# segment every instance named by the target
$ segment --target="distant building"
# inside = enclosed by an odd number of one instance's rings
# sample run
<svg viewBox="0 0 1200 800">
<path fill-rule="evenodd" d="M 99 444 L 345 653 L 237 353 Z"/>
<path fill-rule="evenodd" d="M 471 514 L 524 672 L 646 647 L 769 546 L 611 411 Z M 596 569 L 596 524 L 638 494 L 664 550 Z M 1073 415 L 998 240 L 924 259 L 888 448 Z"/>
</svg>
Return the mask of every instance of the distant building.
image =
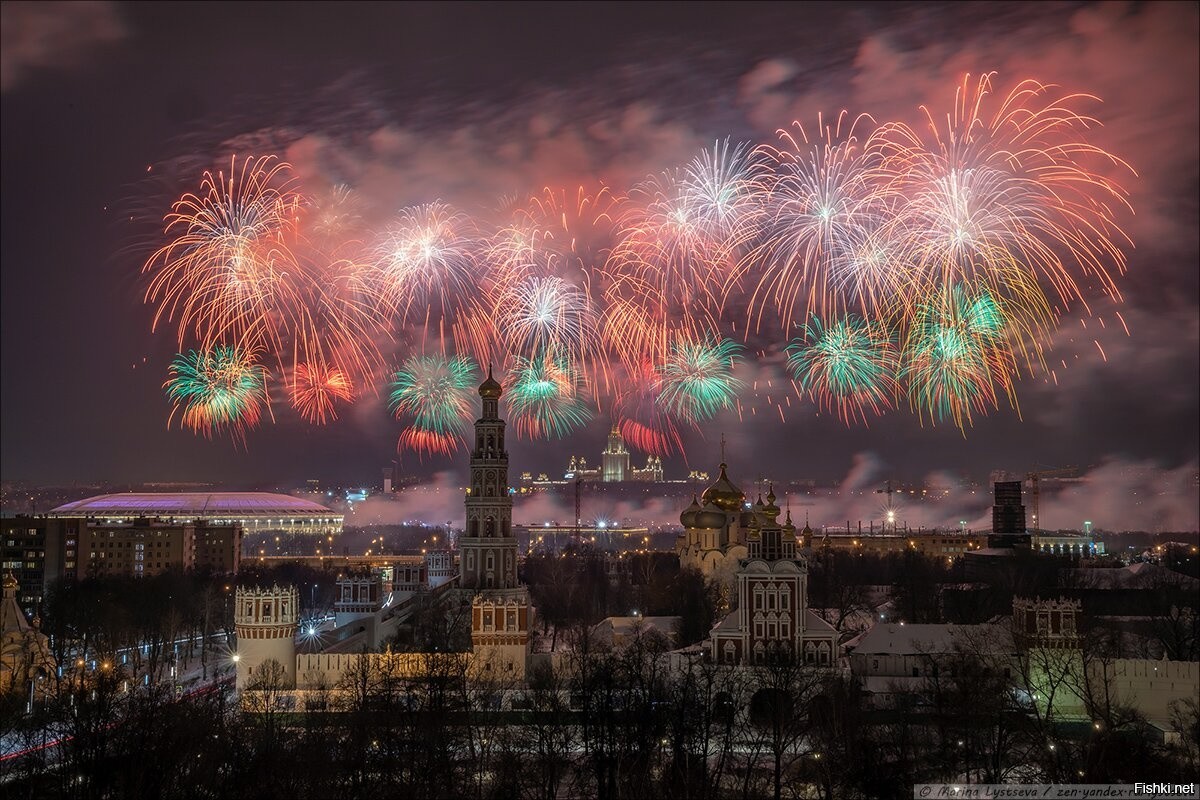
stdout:
<svg viewBox="0 0 1200 800">
<path fill-rule="evenodd" d="M 631 454 L 626 448 L 624 437 L 615 425 L 610 432 L 607 445 L 601 456 L 601 467 L 592 469 L 588 468 L 586 459 L 575 456 L 571 457 L 565 476 L 569 480 L 613 482 L 660 482 L 664 480 L 661 459 L 655 456 L 649 456 L 645 467 L 641 469 L 631 466 Z"/>
<path fill-rule="evenodd" d="M 942 676 L 952 677 L 954 664 L 965 652 L 981 658 L 993 669 L 1010 678 L 1016 676 L 1017 647 L 1007 624 L 974 625 L 879 623 L 844 644 L 851 673 L 877 705 L 886 706 L 893 704 L 898 694 L 927 692 L 931 682 Z"/>
<path fill-rule="evenodd" d="M 427 551 L 424 555 L 426 577 L 428 588 L 434 589 L 452 580 L 458 573 L 458 566 L 454 551 L 443 549 Z"/>
<path fill-rule="evenodd" d="M 678 643 L 678 628 L 682 618 L 677 616 L 623 616 L 606 618 L 592 627 L 589 635 L 593 644 L 603 648 L 619 651 L 635 640 L 638 635 L 654 632 L 662 636 L 668 646 L 674 648 Z"/>
<path fill-rule="evenodd" d="M 174 569 L 188 570 L 207 569 L 224 573 L 236 573 L 240 562 L 242 531 L 240 524 L 210 525 L 202 522 L 189 524 L 166 523 L 155 520 L 143 520 L 128 524 L 107 524 L 87 519 L 79 528 L 78 545 L 78 577 L 146 577 Z"/>
<path fill-rule="evenodd" d="M 309 500 L 280 494 L 261 492 L 180 492 L 176 493 L 126 493 L 99 495 L 59 506 L 48 513 L 49 517 L 82 517 L 108 523 L 123 523 L 141 519 L 152 519 L 177 523 L 204 522 L 220 525 L 240 524 L 248 533 L 268 532 L 327 535 L 341 533 L 343 526 L 343 515 Z"/>
<path fill-rule="evenodd" d="M 77 531 L 79 520 L 70 523 L 46 518 L 45 516 L 19 516 L 0 519 L 0 574 L 11 574 L 17 583 L 16 602 L 28 613 L 35 613 L 41 604 L 52 582 L 62 577 L 65 565 L 69 561 L 72 577 L 75 571 L 77 541 L 65 534 L 67 526 Z M 71 556 L 68 560 L 64 555 L 68 538 L 72 539 L 70 547 Z"/>
<path fill-rule="evenodd" d="M 341 627 L 356 619 L 374 614 L 381 607 L 386 592 L 383 583 L 383 577 L 379 570 L 370 570 L 357 573 L 339 575 L 336 582 L 334 610 L 335 614 L 335 626 Z"/>
<path fill-rule="evenodd" d="M 802 546 L 812 548 L 817 552 L 824 550 L 847 551 L 855 553 L 880 555 L 910 551 L 930 556 L 954 559 L 985 547 L 987 543 L 987 534 L 956 530 L 910 531 L 906 533 L 874 533 L 837 528 L 824 530 L 819 534 L 806 533 L 802 538 Z"/>
<path fill-rule="evenodd" d="M 1031 545 L 1031 537 L 1026 526 L 1026 512 L 1022 500 L 1022 483 L 1018 481 L 999 481 L 994 484 L 994 501 L 992 517 L 992 534 L 989 538 L 989 548 L 1019 548 L 1028 549 Z"/>
</svg>

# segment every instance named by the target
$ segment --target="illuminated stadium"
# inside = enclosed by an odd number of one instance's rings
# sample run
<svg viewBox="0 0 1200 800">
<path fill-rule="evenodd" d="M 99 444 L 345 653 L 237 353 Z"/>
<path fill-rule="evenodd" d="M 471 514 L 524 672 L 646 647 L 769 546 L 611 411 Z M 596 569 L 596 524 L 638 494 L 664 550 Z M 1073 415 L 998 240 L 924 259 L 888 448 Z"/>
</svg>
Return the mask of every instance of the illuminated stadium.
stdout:
<svg viewBox="0 0 1200 800">
<path fill-rule="evenodd" d="M 125 493 L 100 495 L 62 505 L 49 512 L 50 517 L 83 517 L 116 524 L 141 519 L 154 519 L 177 522 L 203 521 L 215 524 L 241 523 L 245 531 L 274 531 L 305 534 L 326 534 L 341 533 L 344 515 L 311 501 L 281 494 L 258 492 L 214 492 L 210 493 Z"/>
</svg>

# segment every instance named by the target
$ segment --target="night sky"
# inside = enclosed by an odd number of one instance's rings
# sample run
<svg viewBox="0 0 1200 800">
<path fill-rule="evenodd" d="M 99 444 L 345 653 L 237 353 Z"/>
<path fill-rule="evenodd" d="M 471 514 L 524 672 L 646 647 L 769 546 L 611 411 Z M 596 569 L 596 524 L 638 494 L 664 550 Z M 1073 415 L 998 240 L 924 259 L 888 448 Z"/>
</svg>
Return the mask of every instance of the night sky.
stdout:
<svg viewBox="0 0 1200 800">
<path fill-rule="evenodd" d="M 887 476 L 912 480 L 943 471 L 985 479 L 990 469 L 1141 464 L 1194 473 L 1198 455 L 1198 257 L 1198 14 L 1196 4 L 1042 4 L 1014 7 L 821 4 L 711 5 L 109 4 L 58 6 L 9 2 L 3 5 L 2 478 L 45 482 L 190 480 L 263 485 L 307 479 L 371 481 L 396 457 L 408 472 L 431 474 L 464 461 L 396 454 L 398 426 L 378 400 L 361 404 L 328 428 L 310 427 L 286 412 L 251 433 L 245 449 L 166 426 L 170 408 L 161 387 L 176 344 L 170 331 L 152 334 L 141 269 L 172 200 L 231 153 L 277 153 L 306 180 L 350 184 L 386 212 L 440 198 L 470 208 L 547 185 L 599 180 L 617 188 L 686 161 L 717 138 L 770 143 L 779 127 L 843 109 L 914 122 L 921 102 L 945 109 L 962 74 L 995 71 L 1002 88 L 1029 77 L 1103 98 L 1086 109 L 1102 123 L 1092 141 L 1128 161 L 1138 174 L 1121 178 L 1136 214 L 1119 217 L 1131 240 L 1128 274 L 1119 279 L 1128 337 L 1099 292 L 1091 312 L 1063 318 L 1050 361 L 1067 360 L 1056 386 L 1039 377 L 1018 383 L 1019 411 L 1003 405 L 962 433 L 951 424 L 929 425 L 904 409 L 853 429 L 795 399 L 785 425 L 772 413 L 739 420 L 728 412 L 685 439 L 690 467 L 712 468 L 724 430 L 731 460 L 748 472 L 835 480 L 866 460 Z M 571 441 L 511 445 L 514 469 L 557 472 L 572 451 L 597 460 L 610 420 L 600 417 Z M 779 364 L 747 365 L 746 380 L 778 378 Z M 688 469 L 678 455 L 666 461 L 668 477 Z"/>
</svg>

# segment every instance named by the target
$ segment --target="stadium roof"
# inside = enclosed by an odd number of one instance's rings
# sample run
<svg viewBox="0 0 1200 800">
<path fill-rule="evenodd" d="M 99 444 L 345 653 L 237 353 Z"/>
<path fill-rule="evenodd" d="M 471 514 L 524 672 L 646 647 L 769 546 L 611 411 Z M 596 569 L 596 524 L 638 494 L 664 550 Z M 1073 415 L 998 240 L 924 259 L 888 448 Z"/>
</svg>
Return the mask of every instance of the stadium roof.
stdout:
<svg viewBox="0 0 1200 800">
<path fill-rule="evenodd" d="M 341 514 L 311 501 L 282 494 L 259 492 L 216 492 L 212 493 L 125 493 L 100 495 L 62 505 L 48 512 L 53 516 L 114 517 L 191 517 L 212 519 L 262 517 L 336 517 L 341 518 Z"/>
</svg>

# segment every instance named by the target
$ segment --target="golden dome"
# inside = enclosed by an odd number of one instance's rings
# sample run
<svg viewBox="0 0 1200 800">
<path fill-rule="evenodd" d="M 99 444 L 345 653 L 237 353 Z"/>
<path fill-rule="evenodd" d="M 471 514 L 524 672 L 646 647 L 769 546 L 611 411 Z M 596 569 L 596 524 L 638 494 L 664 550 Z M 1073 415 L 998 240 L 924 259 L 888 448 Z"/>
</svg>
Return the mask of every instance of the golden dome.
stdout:
<svg viewBox="0 0 1200 800">
<path fill-rule="evenodd" d="M 502 395 L 502 385 L 493 378 L 491 365 L 489 365 L 488 375 L 486 380 L 480 386 L 478 391 L 481 397 L 487 399 L 497 399 Z"/>
<path fill-rule="evenodd" d="M 702 509 L 696 516 L 694 522 L 696 528 L 701 529 L 719 530 L 725 528 L 728 522 L 727 515 L 721 508 L 710 501 L 707 501 Z"/>
<path fill-rule="evenodd" d="M 686 528 L 696 528 L 697 516 L 701 513 L 701 508 L 694 494 L 692 502 L 680 515 L 681 524 Z"/>
<path fill-rule="evenodd" d="M 706 489 L 701 498 L 706 504 L 711 502 L 724 511 L 735 512 L 742 509 L 745 499 L 745 494 L 731 482 L 727 475 L 727 467 L 726 463 L 720 463 L 720 474 L 716 482 Z"/>
</svg>

